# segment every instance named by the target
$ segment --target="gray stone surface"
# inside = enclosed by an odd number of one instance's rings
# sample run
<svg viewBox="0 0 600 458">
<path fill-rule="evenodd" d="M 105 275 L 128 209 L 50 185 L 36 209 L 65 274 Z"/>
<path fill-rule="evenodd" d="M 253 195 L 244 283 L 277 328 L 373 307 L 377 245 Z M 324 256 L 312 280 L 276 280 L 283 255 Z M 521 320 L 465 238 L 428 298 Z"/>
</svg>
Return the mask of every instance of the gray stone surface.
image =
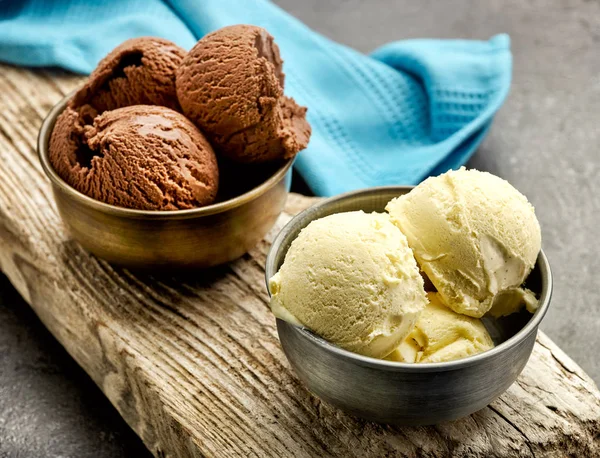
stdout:
<svg viewBox="0 0 600 458">
<path fill-rule="evenodd" d="M 0 275 L 0 458 L 84 458 L 145 457 L 150 455 L 139 438 L 135 435 L 93 382 L 46 329 L 4 276 Z"/>
<path fill-rule="evenodd" d="M 587 0 L 481 1 L 455 0 L 434 1 L 386 0 L 277 0 L 280 5 L 320 32 L 365 52 L 392 40 L 415 37 L 468 38 L 487 38 L 496 33 L 507 32 L 511 35 L 514 60 L 514 81 L 509 99 L 498 115 L 490 135 L 468 165 L 495 173 L 507 179 L 528 196 L 535 205 L 543 228 L 544 248 L 551 261 L 555 277 L 555 289 L 551 310 L 542 328 L 599 383 L 600 379 L 600 294 L 595 281 L 600 270 L 599 250 L 596 238 L 600 224 L 600 152 L 600 2 Z M 4 277 L 0 277 L 0 458 L 25 457 L 140 457 L 148 455 L 141 443 L 91 381 L 44 328 Z"/>
</svg>

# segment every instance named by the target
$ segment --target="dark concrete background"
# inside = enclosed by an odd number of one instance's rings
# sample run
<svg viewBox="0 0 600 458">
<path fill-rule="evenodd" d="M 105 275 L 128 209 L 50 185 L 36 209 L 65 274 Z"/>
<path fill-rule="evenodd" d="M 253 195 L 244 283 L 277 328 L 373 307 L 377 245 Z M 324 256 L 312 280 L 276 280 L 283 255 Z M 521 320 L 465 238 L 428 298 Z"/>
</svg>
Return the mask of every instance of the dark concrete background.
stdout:
<svg viewBox="0 0 600 458">
<path fill-rule="evenodd" d="M 471 38 L 485 39 L 504 31 L 511 35 L 514 58 L 514 81 L 509 99 L 498 115 L 490 134 L 469 165 L 504 177 L 525 193 L 536 207 L 543 231 L 543 245 L 553 267 L 555 284 L 552 306 L 542 328 L 599 383 L 600 379 L 600 294 L 596 280 L 600 267 L 598 242 L 600 206 L 600 2 L 590 0 L 472 1 L 464 0 L 413 1 L 407 0 L 277 0 L 280 5 L 323 34 L 365 52 L 389 41 L 412 37 Z M 73 458 L 143 457 L 149 454 L 93 383 L 46 330 L 4 277 L 0 276 L 0 458 L 26 457 Z"/>
</svg>

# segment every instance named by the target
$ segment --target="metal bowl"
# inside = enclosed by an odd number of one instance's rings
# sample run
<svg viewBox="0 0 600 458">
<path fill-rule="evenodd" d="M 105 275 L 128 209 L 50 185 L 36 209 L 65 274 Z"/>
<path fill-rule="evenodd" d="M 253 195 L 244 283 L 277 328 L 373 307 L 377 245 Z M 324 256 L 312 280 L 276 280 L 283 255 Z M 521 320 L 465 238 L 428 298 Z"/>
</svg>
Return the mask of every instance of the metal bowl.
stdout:
<svg viewBox="0 0 600 458">
<path fill-rule="evenodd" d="M 376 422 L 409 425 L 433 424 L 466 416 L 484 407 L 505 391 L 516 379 L 526 364 L 534 346 L 538 327 L 550 304 L 552 281 L 550 267 L 544 253 L 540 252 L 535 268 L 527 280 L 527 286 L 540 297 L 540 306 L 533 315 L 525 311 L 495 320 L 484 318 L 484 322 L 497 346 L 485 352 L 452 362 L 415 364 L 389 362 L 359 355 L 340 348 L 305 329 L 277 319 L 277 329 L 284 352 L 298 376 L 315 395 L 351 414 Z M 407 193 L 413 187 L 380 187 L 348 193 L 318 203 L 293 218 L 276 237 L 266 262 L 266 280 L 277 272 L 291 243 L 302 229 L 313 220 L 338 212 L 361 210 L 381 212 L 391 198 Z"/>
<path fill-rule="evenodd" d="M 270 229 L 283 209 L 290 186 L 292 160 L 287 161 L 264 177 L 264 181 L 241 195 L 207 206 L 195 209 L 171 211 L 142 211 L 114 206 L 93 199 L 79 192 L 66 183 L 56 172 L 49 161 L 48 148 L 50 138 L 56 119 L 65 107 L 70 97 L 68 95 L 52 109 L 42 124 L 38 139 L 38 153 L 43 169 L 51 181 L 54 197 L 60 216 L 72 235 L 85 249 L 109 262 L 132 268 L 204 268 L 228 262 L 241 256 L 256 244 Z"/>
</svg>

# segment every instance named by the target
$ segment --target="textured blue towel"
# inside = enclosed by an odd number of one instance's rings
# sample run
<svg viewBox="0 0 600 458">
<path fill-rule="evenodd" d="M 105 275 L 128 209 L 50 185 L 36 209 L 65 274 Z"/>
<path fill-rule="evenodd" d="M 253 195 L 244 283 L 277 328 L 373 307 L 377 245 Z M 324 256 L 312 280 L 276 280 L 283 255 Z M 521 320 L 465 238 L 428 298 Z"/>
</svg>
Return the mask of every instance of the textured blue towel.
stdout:
<svg viewBox="0 0 600 458">
<path fill-rule="evenodd" d="M 314 131 L 309 147 L 299 155 L 295 166 L 317 195 L 328 195 L 368 186 L 396 184 L 416 184 L 427 176 L 460 166 L 468 159 L 485 135 L 496 111 L 509 91 L 511 72 L 511 55 L 508 35 L 499 35 L 486 42 L 457 40 L 407 40 L 389 44 L 366 56 L 323 37 L 266 0 L 144 0 L 66 1 L 31 0 L 20 5 L 2 3 L 0 10 L 0 59 L 20 65 L 40 66 L 55 65 L 79 72 L 89 73 L 98 61 L 117 44 L 130 37 L 148 35 L 163 36 L 188 49 L 203 35 L 222 26 L 238 23 L 255 24 L 267 28 L 280 46 L 286 74 L 286 93 L 309 108 L 308 117 Z"/>
</svg>

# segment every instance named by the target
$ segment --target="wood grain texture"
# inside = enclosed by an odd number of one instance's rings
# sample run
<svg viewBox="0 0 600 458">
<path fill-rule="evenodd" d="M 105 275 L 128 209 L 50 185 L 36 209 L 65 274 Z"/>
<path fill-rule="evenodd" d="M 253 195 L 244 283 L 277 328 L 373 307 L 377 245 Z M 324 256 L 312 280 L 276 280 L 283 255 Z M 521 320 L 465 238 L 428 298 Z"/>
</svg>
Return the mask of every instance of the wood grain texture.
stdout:
<svg viewBox="0 0 600 458">
<path fill-rule="evenodd" d="M 600 393 L 591 379 L 541 332 L 531 359 L 516 383 L 490 406 L 465 419 L 429 427 L 393 427 L 366 422 L 347 415 L 311 396 L 291 371 L 278 343 L 273 316 L 269 313 L 263 275 L 265 257 L 272 238 L 292 214 L 309 205 L 313 200 L 290 194 L 286 211 L 266 239 L 241 259 L 229 265 L 207 271 L 174 276 L 133 273 L 113 267 L 87 254 L 67 235 L 52 202 L 50 187 L 35 156 L 35 140 L 41 121 L 51 106 L 81 82 L 81 78 L 50 71 L 34 71 L 0 66 L 0 266 L 42 321 L 93 379 L 156 457 L 239 456 L 373 456 L 440 457 L 600 456 Z"/>
</svg>

